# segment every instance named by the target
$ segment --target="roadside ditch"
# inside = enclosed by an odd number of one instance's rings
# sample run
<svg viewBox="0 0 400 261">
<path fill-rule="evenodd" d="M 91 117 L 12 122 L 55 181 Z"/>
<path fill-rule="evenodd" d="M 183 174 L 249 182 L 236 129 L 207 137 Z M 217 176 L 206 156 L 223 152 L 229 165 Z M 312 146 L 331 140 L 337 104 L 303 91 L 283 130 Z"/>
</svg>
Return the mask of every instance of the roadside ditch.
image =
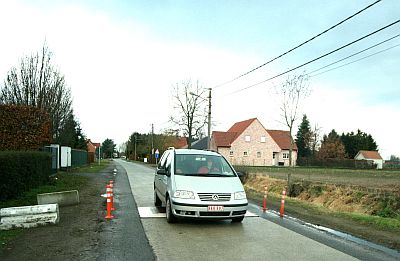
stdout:
<svg viewBox="0 0 400 261">
<path fill-rule="evenodd" d="M 265 187 L 267 187 L 268 194 L 267 201 L 267 208 L 279 211 L 282 191 L 286 189 L 288 195 L 285 206 L 285 213 L 309 223 L 327 227 L 365 239 L 369 241 L 389 247 L 398 250 L 400 249 L 400 196 L 395 192 L 382 190 L 370 191 L 363 187 L 329 184 L 305 181 L 291 181 L 289 188 L 287 180 L 272 178 L 265 174 L 247 173 L 242 180 L 249 198 L 261 206 L 263 205 Z"/>
</svg>

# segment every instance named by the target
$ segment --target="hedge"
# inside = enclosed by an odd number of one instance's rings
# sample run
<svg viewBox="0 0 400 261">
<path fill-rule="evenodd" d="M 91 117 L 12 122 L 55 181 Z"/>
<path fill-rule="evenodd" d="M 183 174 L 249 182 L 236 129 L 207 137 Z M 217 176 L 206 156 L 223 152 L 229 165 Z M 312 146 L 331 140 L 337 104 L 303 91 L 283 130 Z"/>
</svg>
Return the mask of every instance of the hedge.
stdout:
<svg viewBox="0 0 400 261">
<path fill-rule="evenodd" d="M 30 151 L 0 151 L 0 200 L 6 200 L 16 198 L 24 192 L 36 187 L 50 183 L 49 182 L 49 177 L 51 173 L 51 157 L 50 153 Z"/>
<path fill-rule="evenodd" d="M 19 105 L 0 105 L 0 150 L 11 150 L 15 151 L 22 150 L 36 150 L 43 146 L 51 143 L 51 129 L 50 116 L 44 111 L 35 107 Z"/>
<path fill-rule="evenodd" d="M 329 158 L 325 159 L 311 158 L 307 158 L 301 157 L 297 159 L 297 165 L 299 166 L 312 167 L 317 167 L 338 168 L 361 169 L 376 169 L 376 165 L 374 164 L 370 161 L 366 160 L 344 159 L 337 159 Z"/>
</svg>

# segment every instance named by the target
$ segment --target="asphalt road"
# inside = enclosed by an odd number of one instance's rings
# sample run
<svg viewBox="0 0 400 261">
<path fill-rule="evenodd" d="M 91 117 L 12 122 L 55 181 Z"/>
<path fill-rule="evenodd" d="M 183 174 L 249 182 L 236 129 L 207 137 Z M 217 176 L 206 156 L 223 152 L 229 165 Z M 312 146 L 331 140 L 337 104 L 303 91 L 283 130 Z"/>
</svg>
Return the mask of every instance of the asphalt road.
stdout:
<svg viewBox="0 0 400 261">
<path fill-rule="evenodd" d="M 162 214 L 151 217 L 141 217 L 141 222 L 149 244 L 158 260 L 282 260 L 354 260 L 360 259 L 382 260 L 379 255 L 370 255 L 370 250 L 363 251 L 362 247 L 356 245 L 354 249 L 355 254 L 352 254 L 352 245 L 345 249 L 345 254 L 342 247 L 337 248 L 343 251 L 335 250 L 335 244 L 328 239 L 323 240 L 312 234 L 303 233 L 287 225 L 283 226 L 277 222 L 270 221 L 264 217 L 246 217 L 242 223 L 232 223 L 228 221 L 204 221 L 182 220 L 175 224 L 168 224 Z M 143 165 L 119 160 L 115 162 L 121 166 L 117 169 L 125 170 L 127 175 L 136 206 L 140 210 L 153 208 L 153 184 L 154 170 Z M 249 208 L 255 212 L 258 210 Z"/>
<path fill-rule="evenodd" d="M 147 261 L 156 260 L 154 253 L 148 241 L 142 225 L 135 201 L 133 197 L 128 177 L 125 170 L 122 166 L 117 164 L 117 173 L 114 178 L 115 185 L 114 188 L 114 199 L 115 211 L 112 212 L 115 218 L 107 221 L 113 224 L 104 227 L 104 231 L 102 231 L 102 236 L 99 249 L 100 251 L 98 260 L 105 260 L 109 261 L 120 260 L 136 260 Z"/>
</svg>

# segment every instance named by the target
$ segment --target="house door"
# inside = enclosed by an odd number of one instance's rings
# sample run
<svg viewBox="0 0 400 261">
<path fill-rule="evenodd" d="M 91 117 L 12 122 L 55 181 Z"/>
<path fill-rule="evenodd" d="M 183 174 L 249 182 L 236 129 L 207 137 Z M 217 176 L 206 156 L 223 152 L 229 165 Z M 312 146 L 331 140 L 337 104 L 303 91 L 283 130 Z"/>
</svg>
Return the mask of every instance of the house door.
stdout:
<svg viewBox="0 0 400 261">
<path fill-rule="evenodd" d="M 278 164 L 278 153 L 277 152 L 273 152 L 273 158 L 272 162 L 273 166 L 277 166 Z"/>
</svg>

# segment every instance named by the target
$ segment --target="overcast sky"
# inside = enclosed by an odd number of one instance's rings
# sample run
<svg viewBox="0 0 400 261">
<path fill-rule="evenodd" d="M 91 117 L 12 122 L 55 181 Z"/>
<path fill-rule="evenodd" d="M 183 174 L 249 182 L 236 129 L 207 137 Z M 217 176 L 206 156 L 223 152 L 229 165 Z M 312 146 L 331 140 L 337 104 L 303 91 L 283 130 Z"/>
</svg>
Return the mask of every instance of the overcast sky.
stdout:
<svg viewBox="0 0 400 261">
<path fill-rule="evenodd" d="M 213 87 L 212 110 L 213 130 L 225 131 L 235 122 L 257 117 L 267 129 L 286 129 L 279 109 L 281 98 L 276 92 L 276 88 L 287 76 L 282 76 L 250 88 L 248 87 L 316 58 L 399 20 L 400 16 L 400 0 L 384 0 L 343 24 L 290 53 L 234 82 L 215 88 L 219 84 L 230 80 L 276 57 L 325 30 L 374 2 L 376 0 L 336 1 L 304 0 L 272 1 L 223 0 L 181 1 L 76 1 L 38 1 L 0 1 L 0 79 L 1 85 L 12 66 L 17 66 L 22 57 L 39 51 L 45 40 L 53 54 L 53 62 L 65 76 L 67 84 L 72 91 L 74 112 L 88 138 L 96 142 L 111 138 L 118 144 L 126 141 L 133 132 L 150 133 L 152 123 L 157 133 L 171 126 L 168 119 L 173 110 L 172 86 L 187 79 L 199 80 L 205 88 Z M 321 135 L 329 133 L 334 128 L 339 134 L 360 130 L 372 135 L 378 145 L 381 154 L 386 160 L 392 154 L 400 156 L 400 141 L 398 132 L 400 128 L 400 45 L 400 22 L 359 42 L 292 72 L 292 74 L 308 73 L 393 37 L 393 39 L 318 72 L 332 70 L 310 78 L 311 95 L 302 103 L 298 125 L 302 114 L 307 114 L 312 126 L 317 125 L 321 130 Z M 353 61 L 357 62 L 334 69 Z"/>
</svg>

